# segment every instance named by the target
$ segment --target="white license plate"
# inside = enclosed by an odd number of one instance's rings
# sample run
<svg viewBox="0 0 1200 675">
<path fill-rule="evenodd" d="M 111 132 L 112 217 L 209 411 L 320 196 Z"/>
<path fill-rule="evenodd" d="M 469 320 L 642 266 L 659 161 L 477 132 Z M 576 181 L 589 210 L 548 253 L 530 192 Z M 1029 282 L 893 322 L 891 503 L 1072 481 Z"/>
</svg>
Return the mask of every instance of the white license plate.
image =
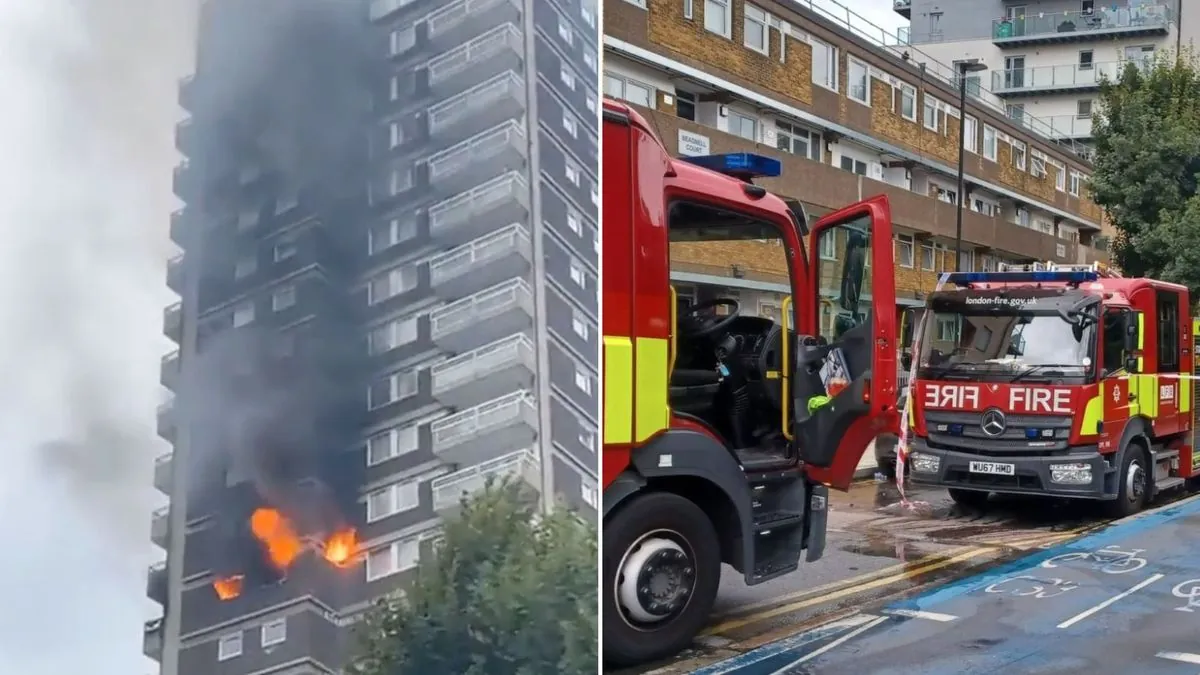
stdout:
<svg viewBox="0 0 1200 675">
<path fill-rule="evenodd" d="M 1004 475 L 1011 476 L 1015 475 L 1015 465 L 1002 463 L 973 461 L 969 463 L 969 472 L 974 473 L 997 475 Z"/>
</svg>

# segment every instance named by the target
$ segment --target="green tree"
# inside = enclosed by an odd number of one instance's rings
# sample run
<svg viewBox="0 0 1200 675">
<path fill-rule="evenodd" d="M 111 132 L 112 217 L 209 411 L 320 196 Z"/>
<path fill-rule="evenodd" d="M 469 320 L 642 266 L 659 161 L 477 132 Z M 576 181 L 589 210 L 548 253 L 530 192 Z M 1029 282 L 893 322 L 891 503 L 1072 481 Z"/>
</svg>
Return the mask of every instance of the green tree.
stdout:
<svg viewBox="0 0 1200 675">
<path fill-rule="evenodd" d="M 1116 79 L 1103 82 L 1093 128 L 1096 149 L 1095 168 L 1088 187 L 1118 232 L 1112 245 L 1114 262 L 1129 276 L 1147 276 L 1188 285 L 1194 293 L 1200 289 L 1200 253 L 1195 252 L 1196 242 L 1200 242 L 1200 204 L 1197 193 L 1200 170 L 1200 77 L 1190 50 L 1177 54 L 1162 54 L 1144 67 L 1129 62 Z"/>
<path fill-rule="evenodd" d="M 421 564 L 416 580 L 403 596 L 379 601 L 362 626 L 363 649 L 357 671 L 358 675 L 593 675 L 597 667 L 597 528 L 563 508 L 540 517 L 533 492 L 515 482 L 508 481 L 489 487 L 463 502 L 460 516 L 448 521 L 436 557 Z"/>
</svg>

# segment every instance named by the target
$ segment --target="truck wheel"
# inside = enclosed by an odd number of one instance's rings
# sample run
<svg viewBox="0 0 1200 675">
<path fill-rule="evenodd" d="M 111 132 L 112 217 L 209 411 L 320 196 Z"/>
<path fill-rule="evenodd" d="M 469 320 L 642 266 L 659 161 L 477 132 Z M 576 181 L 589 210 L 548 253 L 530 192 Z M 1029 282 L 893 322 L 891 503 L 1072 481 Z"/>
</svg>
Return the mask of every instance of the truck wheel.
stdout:
<svg viewBox="0 0 1200 675">
<path fill-rule="evenodd" d="M 948 488 L 949 495 L 956 504 L 969 508 L 982 510 L 986 506 L 990 492 L 985 491 L 974 490 L 955 488 Z"/>
<path fill-rule="evenodd" d="M 718 535 L 707 515 L 691 501 L 676 494 L 661 492 L 635 496 L 603 525 L 603 580 L 601 598 L 604 621 L 603 650 L 605 663 L 617 667 L 631 666 L 671 656 L 686 648 L 708 620 L 719 584 L 721 563 Z"/>
<path fill-rule="evenodd" d="M 1120 472 L 1117 499 L 1105 503 L 1105 509 L 1110 517 L 1121 518 L 1135 514 L 1142 510 L 1146 504 L 1149 491 L 1149 476 L 1147 454 L 1139 443 L 1131 443 L 1125 450 Z"/>
</svg>

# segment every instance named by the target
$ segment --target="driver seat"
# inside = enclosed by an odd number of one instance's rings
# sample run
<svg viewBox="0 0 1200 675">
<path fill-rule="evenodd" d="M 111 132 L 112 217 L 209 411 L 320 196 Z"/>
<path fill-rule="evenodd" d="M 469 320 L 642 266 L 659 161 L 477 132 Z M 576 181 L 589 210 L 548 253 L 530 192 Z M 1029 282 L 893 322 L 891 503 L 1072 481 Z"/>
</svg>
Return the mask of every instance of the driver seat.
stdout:
<svg viewBox="0 0 1200 675">
<path fill-rule="evenodd" d="M 669 403 L 675 411 L 692 415 L 701 415 L 711 409 L 720 387 L 720 375 L 713 369 L 693 369 L 675 368 L 671 374 L 669 385 Z"/>
</svg>

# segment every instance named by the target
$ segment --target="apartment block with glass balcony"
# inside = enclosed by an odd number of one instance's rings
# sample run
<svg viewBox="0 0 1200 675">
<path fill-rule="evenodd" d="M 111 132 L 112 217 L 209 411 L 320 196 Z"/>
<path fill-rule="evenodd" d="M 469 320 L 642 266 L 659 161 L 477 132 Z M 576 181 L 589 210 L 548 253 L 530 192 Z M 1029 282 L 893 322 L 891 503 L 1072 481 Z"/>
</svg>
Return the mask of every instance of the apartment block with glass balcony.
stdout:
<svg viewBox="0 0 1200 675">
<path fill-rule="evenodd" d="M 1086 144 L 1091 138 L 1092 114 L 1102 77 L 1114 77 L 1125 63 L 1143 64 L 1157 52 L 1175 50 L 1200 36 L 1200 8 L 1190 8 L 1179 0 L 1122 0 L 1118 2 L 1098 2 L 1094 0 L 968 0 L 951 4 L 914 0 L 903 7 L 897 2 L 896 10 L 910 19 L 909 41 L 921 54 L 946 63 L 965 58 L 978 59 L 989 69 L 980 78 L 988 98 L 995 97 L 1013 119 L 1053 138 Z"/>
<path fill-rule="evenodd" d="M 1084 187 L 1090 166 L 1086 159 L 1008 119 L 1002 111 L 971 100 L 965 113 L 965 194 L 958 195 L 957 168 L 960 115 L 954 84 L 886 49 L 862 39 L 863 33 L 788 3 L 650 0 L 652 12 L 626 0 L 608 0 L 605 5 L 605 93 L 636 105 L 649 118 L 670 150 L 684 155 L 744 151 L 771 155 L 782 160 L 784 177 L 763 184 L 802 203 L 817 216 L 881 192 L 889 197 L 896 231 L 897 293 L 902 305 L 919 305 L 936 284 L 937 272 L 953 268 L 957 203 L 963 202 L 963 269 L 995 269 L 999 262 L 1053 261 L 1083 264 L 1106 259 L 1099 207 L 1090 201 Z M 672 273 L 683 299 L 703 299 L 713 286 L 738 289 L 744 310 L 774 315 L 787 291 L 785 262 L 755 250 L 751 241 L 672 248 Z"/>
<path fill-rule="evenodd" d="M 152 515 L 152 538 L 168 555 L 148 571 L 148 594 L 164 606 L 164 617 L 145 625 L 145 650 L 167 675 L 333 674 L 344 666 L 354 647 L 349 628 L 376 597 L 405 588 L 422 556 L 432 553 L 445 518 L 490 478 L 509 476 L 528 483 L 547 508 L 563 504 L 593 519 L 597 504 L 598 398 L 598 10 L 590 0 L 381 0 L 265 9 L 230 0 L 208 0 L 201 11 L 197 72 L 180 84 L 180 103 L 192 116 L 177 128 L 177 145 L 187 158 L 175 172 L 175 193 L 187 204 L 170 218 L 171 237 L 184 251 L 169 263 L 168 282 L 182 300 L 164 311 L 164 330 L 180 347 L 161 361 L 162 383 L 177 395 L 159 410 L 159 433 L 175 447 L 155 465 L 154 482 L 172 504 Z M 253 516 L 263 507 L 277 508 L 312 548 L 280 568 Z M 334 526 L 355 528 L 362 559 L 344 568 L 328 563 L 316 542 Z M 261 35 L 276 34 L 266 54 Z"/>
</svg>

